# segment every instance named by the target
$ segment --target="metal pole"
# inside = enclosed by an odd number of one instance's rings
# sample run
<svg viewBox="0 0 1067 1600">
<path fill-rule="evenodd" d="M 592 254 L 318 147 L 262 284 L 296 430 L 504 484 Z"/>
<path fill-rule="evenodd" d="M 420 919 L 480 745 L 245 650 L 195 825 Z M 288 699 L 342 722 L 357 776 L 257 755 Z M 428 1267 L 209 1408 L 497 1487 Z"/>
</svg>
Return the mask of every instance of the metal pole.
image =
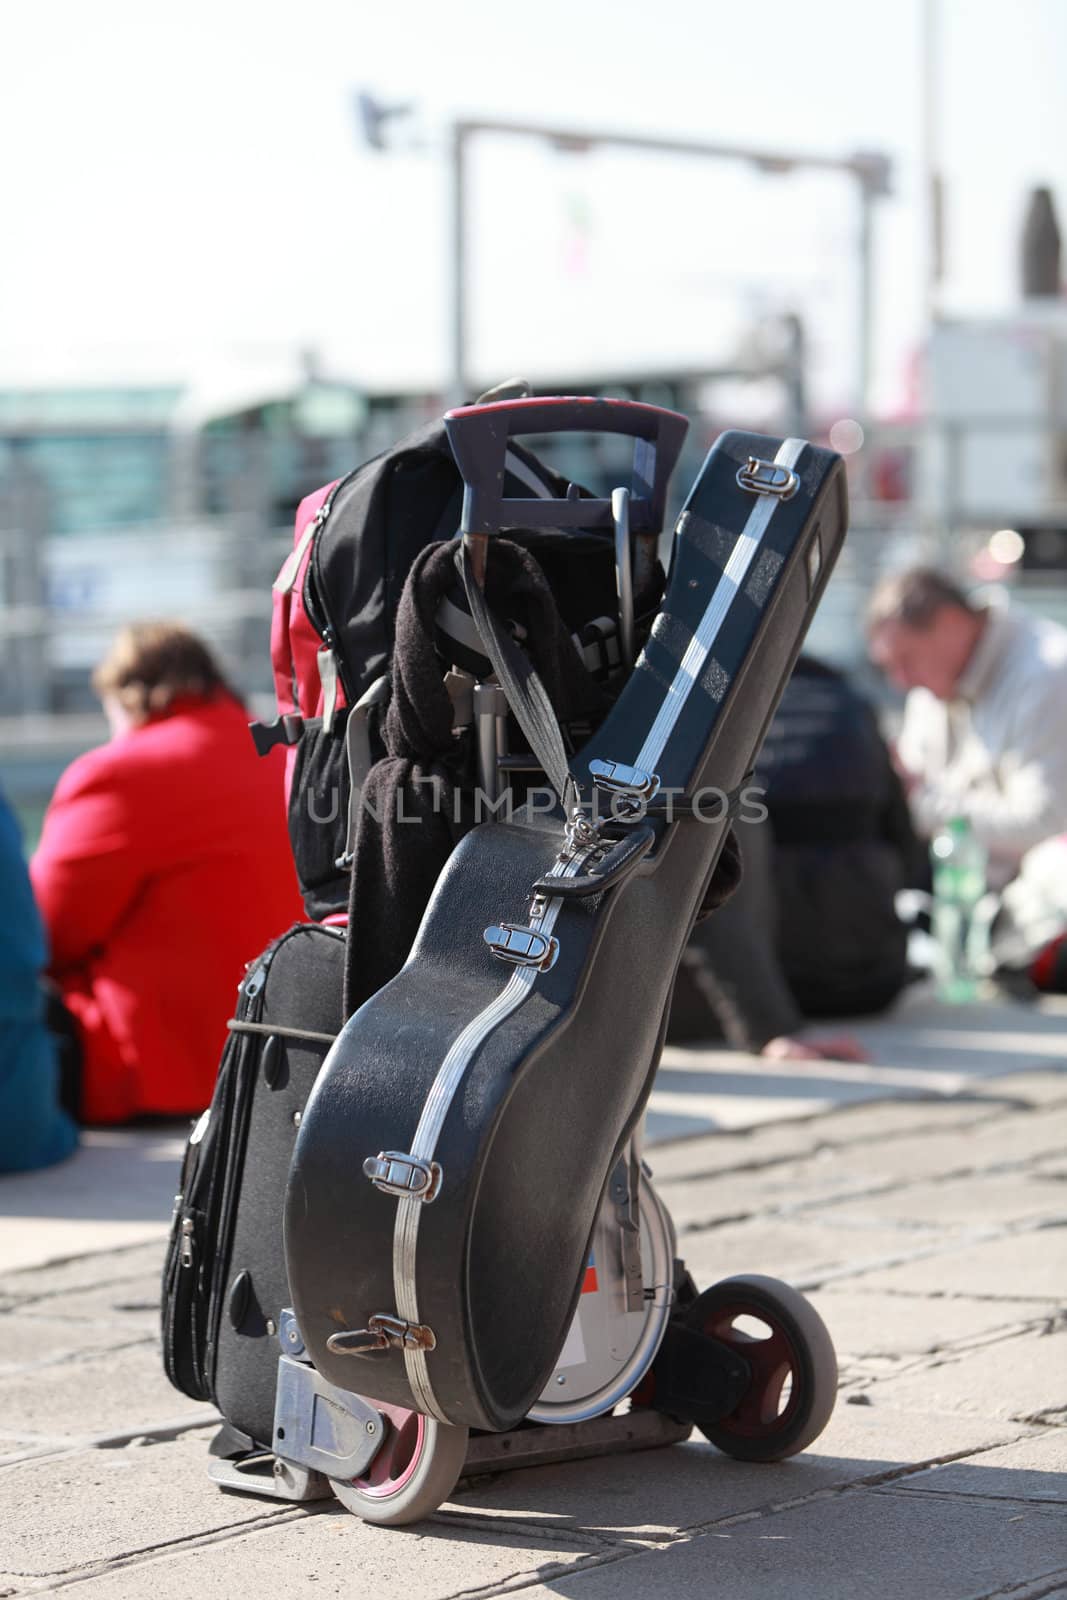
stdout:
<svg viewBox="0 0 1067 1600">
<path fill-rule="evenodd" d="M 862 422 L 869 416 L 872 408 L 871 384 L 873 328 L 873 205 L 874 197 L 870 183 L 861 179 L 860 186 L 858 346 L 856 388 L 857 417 Z"/>
<path fill-rule="evenodd" d="M 455 122 L 450 131 L 451 187 L 451 328 L 450 375 L 448 389 L 449 406 L 462 405 L 469 400 L 466 364 L 466 246 L 465 142 L 468 128 L 463 122 Z"/>
<path fill-rule="evenodd" d="M 939 21 L 937 0 L 923 0 L 921 18 L 920 75 L 920 165 L 923 188 L 922 215 L 925 226 L 925 237 L 922 250 L 922 302 L 924 310 L 925 332 L 929 332 L 937 312 L 939 290 L 943 272 L 943 199 L 940 166 L 938 114 L 939 51 Z"/>
</svg>

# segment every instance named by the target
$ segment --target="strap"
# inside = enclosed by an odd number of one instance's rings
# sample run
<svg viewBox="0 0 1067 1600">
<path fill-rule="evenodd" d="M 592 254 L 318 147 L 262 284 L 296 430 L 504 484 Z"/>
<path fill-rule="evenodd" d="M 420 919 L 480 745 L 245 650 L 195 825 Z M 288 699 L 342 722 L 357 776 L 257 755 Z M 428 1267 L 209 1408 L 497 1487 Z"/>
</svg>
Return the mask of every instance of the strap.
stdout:
<svg viewBox="0 0 1067 1600">
<path fill-rule="evenodd" d="M 369 712 L 372 707 L 386 704 L 390 694 L 390 681 L 387 675 L 382 675 L 373 682 L 350 710 L 346 724 L 345 740 L 350 786 L 345 851 L 334 865 L 341 871 L 346 871 L 352 866 L 362 789 L 373 763 L 369 734 Z"/>
<path fill-rule="evenodd" d="M 534 754 L 568 813 L 578 800 L 578 787 L 570 771 L 559 724 L 545 687 L 528 659 L 489 610 L 484 594 L 475 577 L 468 545 L 465 539 L 460 546 L 461 569 L 468 601 L 484 647 L 509 704 Z"/>
<path fill-rule="evenodd" d="M 337 1035 L 265 1023 L 256 1023 L 238 1019 L 232 1019 L 227 1022 L 227 1030 L 236 1033 L 292 1039 L 297 1041 L 332 1045 Z"/>
</svg>

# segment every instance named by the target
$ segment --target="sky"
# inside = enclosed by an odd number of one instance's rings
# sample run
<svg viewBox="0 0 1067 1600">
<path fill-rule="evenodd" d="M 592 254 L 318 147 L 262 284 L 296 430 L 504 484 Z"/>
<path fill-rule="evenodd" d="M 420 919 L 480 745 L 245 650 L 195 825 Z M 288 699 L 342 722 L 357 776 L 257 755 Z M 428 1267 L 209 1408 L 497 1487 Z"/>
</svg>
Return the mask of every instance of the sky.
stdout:
<svg viewBox="0 0 1067 1600">
<path fill-rule="evenodd" d="M 442 384 L 447 374 L 449 292 L 446 127 L 457 116 L 571 125 L 828 155 L 880 149 L 893 161 L 893 196 L 879 205 L 876 229 L 876 404 L 890 411 L 902 402 L 923 317 L 924 233 L 920 172 L 920 46 L 924 0 L 763 0 L 757 9 L 722 0 L 554 0 L 508 5 L 477 0 L 386 6 L 361 0 L 188 0 L 176 7 L 128 0 L 0 0 L 0 175 L 6 243 L 0 255 L 0 386 L 67 381 L 179 381 L 288 361 L 312 348 L 326 370 L 378 387 Z M 539 141 L 484 134 L 472 148 L 468 242 L 471 369 L 476 378 L 731 362 L 751 352 L 765 318 L 798 308 L 808 324 L 816 402 L 843 412 L 856 405 L 856 211 L 854 187 L 838 175 L 767 177 L 734 163 L 624 152 L 562 153 Z M 936 141 L 947 184 L 947 311 L 1003 313 L 1016 303 L 1018 237 L 1028 186 L 1047 182 L 1067 210 L 1067 0 L 928 0 L 936 20 Z M 352 96 L 359 87 L 412 107 L 384 154 L 369 150 L 359 137 Z"/>
</svg>

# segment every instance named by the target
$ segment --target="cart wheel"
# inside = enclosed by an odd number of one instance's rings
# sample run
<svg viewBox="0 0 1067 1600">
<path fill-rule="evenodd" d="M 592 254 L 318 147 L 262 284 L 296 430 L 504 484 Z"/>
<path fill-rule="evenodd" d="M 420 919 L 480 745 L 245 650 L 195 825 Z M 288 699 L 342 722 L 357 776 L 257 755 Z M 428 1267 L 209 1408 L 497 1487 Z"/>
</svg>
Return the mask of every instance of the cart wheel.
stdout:
<svg viewBox="0 0 1067 1600">
<path fill-rule="evenodd" d="M 687 1323 L 729 1346 L 751 1366 L 752 1378 L 744 1397 L 730 1414 L 700 1429 L 713 1445 L 737 1459 L 774 1462 L 802 1451 L 825 1429 L 836 1400 L 837 1360 L 828 1329 L 808 1299 L 785 1282 L 759 1275 L 742 1275 L 723 1280 L 700 1294 L 686 1314 Z"/>
<path fill-rule="evenodd" d="M 385 1423 L 385 1438 L 365 1475 L 346 1481 L 330 1480 L 337 1499 L 366 1522 L 384 1526 L 403 1526 L 431 1515 L 451 1493 L 461 1473 L 466 1458 L 469 1429 L 464 1426 L 451 1426 L 403 1408 L 379 1402 L 375 1404 Z"/>
</svg>

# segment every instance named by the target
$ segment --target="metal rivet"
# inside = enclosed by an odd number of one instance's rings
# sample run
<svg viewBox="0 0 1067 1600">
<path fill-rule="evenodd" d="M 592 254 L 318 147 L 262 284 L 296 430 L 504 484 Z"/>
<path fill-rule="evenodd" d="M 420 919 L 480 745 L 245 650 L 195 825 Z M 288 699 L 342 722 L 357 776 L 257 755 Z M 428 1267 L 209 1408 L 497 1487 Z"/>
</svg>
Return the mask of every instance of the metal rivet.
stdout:
<svg viewBox="0 0 1067 1600">
<path fill-rule="evenodd" d="M 562 1386 L 566 1384 L 566 1379 L 564 1375 L 560 1374 L 556 1376 L 556 1384 Z"/>
<path fill-rule="evenodd" d="M 276 1324 L 273 1319 L 267 1319 L 265 1325 L 267 1334 L 274 1336 L 277 1330 Z"/>
<path fill-rule="evenodd" d="M 292 1114 L 292 1122 L 295 1127 L 299 1127 L 302 1120 L 302 1113 L 298 1110 Z"/>
<path fill-rule="evenodd" d="M 296 1344 L 300 1342 L 300 1337 L 296 1327 L 290 1327 L 287 1335 L 289 1342 Z"/>
<path fill-rule="evenodd" d="M 377 1429 L 375 1422 L 371 1420 L 368 1420 L 365 1425 L 365 1430 L 367 1434 L 372 1436 L 376 1433 Z"/>
</svg>

